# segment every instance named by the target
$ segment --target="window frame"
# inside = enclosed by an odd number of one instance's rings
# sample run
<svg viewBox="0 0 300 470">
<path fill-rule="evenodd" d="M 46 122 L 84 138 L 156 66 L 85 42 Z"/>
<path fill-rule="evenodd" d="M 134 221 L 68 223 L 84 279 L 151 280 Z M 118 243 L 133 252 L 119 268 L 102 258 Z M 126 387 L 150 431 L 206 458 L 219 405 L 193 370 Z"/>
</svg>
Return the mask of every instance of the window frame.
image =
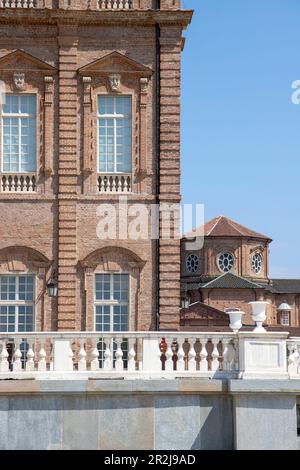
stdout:
<svg viewBox="0 0 300 470">
<path fill-rule="evenodd" d="M 199 269 L 200 264 L 200 260 L 198 254 L 193 253 L 189 253 L 186 258 L 186 268 L 188 273 L 193 274 L 197 273 Z M 193 257 L 194 258 L 194 262 L 196 265 L 196 269 L 192 270 L 189 269 L 189 259 Z"/>
<path fill-rule="evenodd" d="M 97 152 L 97 173 L 105 175 L 125 175 L 133 173 L 133 166 L 134 158 L 133 160 L 134 150 L 134 146 L 133 144 L 135 139 L 134 130 L 134 112 L 133 114 L 134 106 L 134 95 L 131 93 L 121 93 L 117 95 L 113 94 L 101 93 L 96 93 L 96 116 L 97 138 L 97 142 L 96 146 Z M 116 115 L 100 115 L 98 103 L 99 103 L 99 97 L 110 97 L 115 98 L 130 97 L 131 101 L 131 155 L 130 164 L 131 168 L 130 172 L 120 172 L 116 171 L 110 172 L 106 172 L 100 171 L 100 164 L 99 141 L 99 119 L 103 118 L 106 119 L 116 119 L 116 117 Z M 116 142 L 114 142 L 114 168 L 117 169 L 117 163 Z M 124 115 L 118 115 L 119 116 L 117 119 L 121 119 L 124 118 Z M 114 134 L 114 140 L 116 140 L 116 134 Z"/>
<path fill-rule="evenodd" d="M 258 252 L 256 252 L 252 254 L 251 261 L 251 269 L 254 274 L 258 275 L 262 273 L 263 269 L 263 265 L 264 261 L 262 253 Z M 257 271 L 255 264 L 255 258 L 258 257 L 259 257 L 261 261 L 260 260 L 260 265 Z"/>
<path fill-rule="evenodd" d="M 280 325 L 285 326 L 290 326 L 291 322 L 291 311 L 287 310 L 285 310 L 280 311 Z M 284 317 L 285 315 L 288 320 L 288 322 L 287 324 L 284 320 Z"/>
<path fill-rule="evenodd" d="M 220 272 L 224 274 L 226 274 L 233 271 L 236 265 L 236 258 L 234 254 L 229 250 L 225 250 L 225 251 L 220 252 L 217 257 L 217 266 Z M 233 263 L 231 268 L 227 270 L 226 271 L 221 268 L 220 264 L 220 260 L 221 256 L 225 256 L 223 255 L 231 255 L 233 260 Z"/>
<path fill-rule="evenodd" d="M 36 111 L 36 115 L 24 114 L 17 114 L 13 113 L 5 114 L 4 115 L 2 106 L 0 106 L 0 122 L 1 138 L 0 143 L 1 147 L 0 151 L 1 165 L 1 173 L 7 175 L 11 174 L 20 175 L 24 175 L 37 174 L 38 166 L 38 150 L 39 146 L 38 133 L 39 122 L 38 124 L 39 109 L 38 92 L 23 92 L 15 93 L 11 92 L 6 94 L 6 96 L 17 96 L 19 100 L 23 96 L 35 96 Z M 34 155 L 35 170 L 30 172 L 22 171 L 21 170 L 20 133 L 20 124 L 18 124 L 19 151 L 18 158 L 18 171 L 4 171 L 4 154 L 3 152 L 4 144 L 3 140 L 4 136 L 4 129 L 3 131 L 5 117 L 11 118 L 15 118 L 19 119 L 19 123 L 21 122 L 21 118 L 32 118 L 34 115 L 35 121 L 35 157 Z"/>
<path fill-rule="evenodd" d="M 130 296 L 131 288 L 131 277 L 129 272 L 112 272 L 98 271 L 94 273 L 93 287 L 94 285 L 94 293 L 93 297 L 94 301 L 94 331 L 100 334 L 104 337 L 106 332 L 107 334 L 114 333 L 121 333 L 121 331 L 114 331 L 113 326 L 114 315 L 113 308 L 115 306 L 121 305 L 126 305 L 128 309 L 127 318 L 128 316 L 128 330 L 130 330 L 130 306 L 131 300 Z M 96 275 L 110 275 L 110 295 L 113 287 L 113 275 L 128 275 L 128 301 L 111 300 L 113 299 L 97 300 L 96 297 Z M 109 315 L 110 315 L 110 331 L 96 331 L 96 310 L 98 305 L 102 306 L 109 305 L 110 311 Z"/>
<path fill-rule="evenodd" d="M 21 273 L 17 274 L 7 273 L 1 273 L 0 277 L 14 277 L 17 279 L 16 286 L 16 292 L 19 292 L 19 277 L 33 277 L 33 301 L 23 300 L 0 300 L 0 306 L 11 306 L 15 307 L 15 331 L 0 332 L 3 334 L 27 333 L 36 331 L 36 313 L 35 309 L 36 305 L 36 298 L 37 282 L 36 273 L 30 272 L 26 273 Z M 31 306 L 33 310 L 32 330 L 29 331 L 27 330 L 20 332 L 18 328 L 19 326 L 19 307 L 23 306 Z"/>
</svg>

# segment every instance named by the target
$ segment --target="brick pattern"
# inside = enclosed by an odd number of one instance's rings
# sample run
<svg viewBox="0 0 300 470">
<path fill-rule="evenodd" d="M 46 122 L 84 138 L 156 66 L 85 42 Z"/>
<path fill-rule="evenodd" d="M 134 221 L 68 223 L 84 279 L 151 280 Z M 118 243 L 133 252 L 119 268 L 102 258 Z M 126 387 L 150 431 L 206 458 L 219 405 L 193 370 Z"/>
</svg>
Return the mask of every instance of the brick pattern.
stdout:
<svg viewBox="0 0 300 470">
<path fill-rule="evenodd" d="M 96 234 L 98 205 L 106 203 L 118 203 L 117 195 L 98 194 L 96 184 L 96 159 L 95 105 L 97 93 L 109 93 L 107 75 L 91 74 L 91 80 L 84 83 L 78 69 L 115 51 L 142 66 L 137 74 L 122 72 L 120 93 L 133 95 L 133 194 L 127 196 L 130 203 L 154 204 L 159 196 L 162 203 L 179 202 L 180 152 L 179 137 L 180 115 L 180 65 L 181 31 L 191 18 L 183 12 L 150 11 L 146 8 L 156 8 L 156 0 L 134 0 L 135 8 L 144 9 L 144 13 L 132 11 L 93 12 L 96 2 L 90 2 L 91 10 L 83 12 L 78 9 L 86 9 L 86 3 L 81 0 L 59 1 L 59 7 L 69 11 L 56 10 L 51 13 L 52 1 L 47 0 L 47 10 L 38 8 L 25 11 L 19 9 L 17 23 L 12 10 L 6 8 L 0 21 L 0 58 L 19 48 L 55 68 L 32 72 L 31 65 L 26 73 L 26 92 L 37 91 L 40 108 L 38 119 L 39 139 L 38 170 L 38 190 L 36 194 L 0 194 L 0 248 L 5 258 L 8 247 L 17 252 L 16 246 L 29 247 L 46 256 L 49 263 L 42 273 L 36 265 L 34 270 L 39 278 L 38 285 L 39 305 L 36 312 L 36 329 L 52 330 L 93 329 L 94 316 L 93 301 L 94 273 L 105 268 L 119 271 L 125 268 L 130 274 L 132 291 L 130 301 L 130 328 L 142 330 L 154 329 L 156 325 L 158 290 L 160 295 L 161 327 L 167 329 L 179 327 L 180 252 L 179 241 L 161 240 L 158 260 L 156 240 L 99 240 Z M 161 16 L 164 23 L 161 36 L 161 110 L 156 110 L 156 22 Z M 46 284 L 54 268 L 58 275 L 58 299 L 52 300 L 46 295 Z M 156 118 L 160 113 L 161 149 L 157 149 Z M 91 268 L 81 263 L 95 252 L 98 258 Z M 103 264 L 103 252 L 109 248 L 110 252 Z M 6 72 L 8 82 L 12 88 L 11 72 Z M 113 263 L 109 256 L 119 257 Z M 159 151 L 162 157 L 158 165 Z M 159 171 L 161 176 L 158 190 Z M 151 72 L 142 73 L 145 68 Z"/>
<path fill-rule="evenodd" d="M 71 36 L 59 36 L 60 47 L 59 52 L 59 217 L 58 222 L 59 238 L 58 261 L 58 330 L 76 329 L 75 315 L 76 309 L 76 284 L 77 272 L 76 265 L 77 261 L 76 212 L 77 180 L 78 167 L 77 158 L 77 137 L 78 133 L 77 124 L 77 48 L 78 39 Z"/>
<path fill-rule="evenodd" d="M 180 101 L 181 32 L 179 27 L 167 28 L 161 26 L 160 31 L 160 189 L 160 204 L 180 203 Z M 160 329 L 179 329 L 180 289 L 180 268 L 178 263 L 180 251 L 180 242 L 176 239 L 165 240 L 160 237 L 159 250 L 159 301 Z M 178 259 L 174 263 L 174 256 Z"/>
</svg>

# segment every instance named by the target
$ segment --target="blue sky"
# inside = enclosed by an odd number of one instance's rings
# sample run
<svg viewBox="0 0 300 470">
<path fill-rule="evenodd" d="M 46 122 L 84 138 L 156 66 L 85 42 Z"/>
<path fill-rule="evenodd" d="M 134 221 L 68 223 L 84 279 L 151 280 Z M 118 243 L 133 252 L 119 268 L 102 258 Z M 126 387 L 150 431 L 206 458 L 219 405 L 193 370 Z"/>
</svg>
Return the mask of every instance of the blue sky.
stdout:
<svg viewBox="0 0 300 470">
<path fill-rule="evenodd" d="M 182 189 L 183 203 L 205 203 L 205 221 L 220 215 L 225 215 L 248 227 L 272 237 L 270 274 L 274 277 L 300 277 L 300 107 L 291 102 L 292 82 L 300 79 L 300 0 L 183 0 L 183 7 L 194 10 L 193 20 L 186 33 L 186 45 L 183 53 L 182 120 Z"/>
</svg>

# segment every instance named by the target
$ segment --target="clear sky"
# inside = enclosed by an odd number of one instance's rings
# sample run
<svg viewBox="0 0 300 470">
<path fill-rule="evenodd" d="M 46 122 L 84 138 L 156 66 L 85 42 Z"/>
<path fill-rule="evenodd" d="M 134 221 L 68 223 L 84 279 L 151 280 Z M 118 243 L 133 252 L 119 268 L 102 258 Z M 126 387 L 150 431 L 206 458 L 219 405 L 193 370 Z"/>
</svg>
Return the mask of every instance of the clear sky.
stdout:
<svg viewBox="0 0 300 470">
<path fill-rule="evenodd" d="M 270 274 L 274 277 L 300 278 L 300 106 L 292 103 L 292 82 L 300 79 L 300 0 L 183 0 L 183 8 L 194 9 L 193 20 L 186 33 L 186 45 L 183 53 L 182 122 L 182 189 L 183 203 L 205 203 L 205 221 L 219 215 L 225 215 L 250 228 L 272 237 Z"/>
</svg>

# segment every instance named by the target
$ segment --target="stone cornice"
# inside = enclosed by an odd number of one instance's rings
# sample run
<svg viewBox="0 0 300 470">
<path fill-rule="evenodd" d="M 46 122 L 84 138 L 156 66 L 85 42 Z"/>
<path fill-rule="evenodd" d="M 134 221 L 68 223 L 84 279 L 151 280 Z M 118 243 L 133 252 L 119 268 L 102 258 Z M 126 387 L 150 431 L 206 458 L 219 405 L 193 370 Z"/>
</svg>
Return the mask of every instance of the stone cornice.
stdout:
<svg viewBox="0 0 300 470">
<path fill-rule="evenodd" d="M 0 24 L 7 23 L 19 23 L 23 25 L 25 21 L 31 24 L 74 25 L 100 25 L 105 24 L 106 26 L 119 24 L 126 25 L 130 25 L 149 26 L 157 24 L 164 25 L 180 25 L 183 29 L 187 27 L 192 18 L 193 10 L 171 11 L 145 10 L 123 11 L 104 11 L 72 10 L 52 9 L 54 10 L 44 9 L 26 9 L 0 8 Z"/>
</svg>

